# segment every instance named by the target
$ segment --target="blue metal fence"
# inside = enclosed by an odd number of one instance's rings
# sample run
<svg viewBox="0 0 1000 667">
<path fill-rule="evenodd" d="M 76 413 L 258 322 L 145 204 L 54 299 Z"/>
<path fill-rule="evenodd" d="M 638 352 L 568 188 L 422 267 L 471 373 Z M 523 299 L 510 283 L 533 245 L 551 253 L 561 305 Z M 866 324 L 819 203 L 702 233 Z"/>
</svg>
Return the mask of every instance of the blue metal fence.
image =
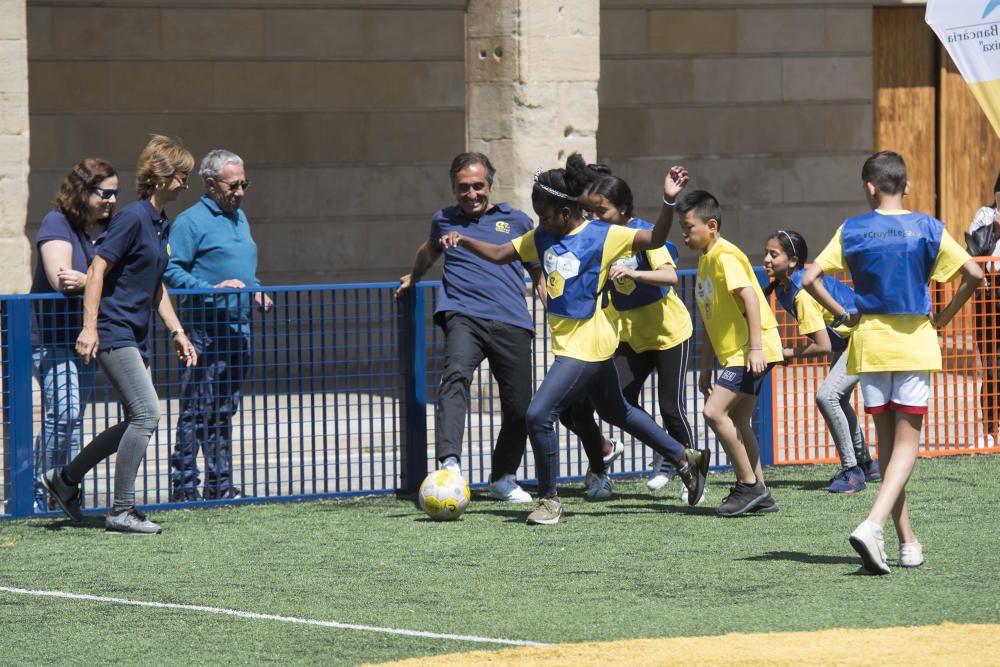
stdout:
<svg viewBox="0 0 1000 667">
<path fill-rule="evenodd" d="M 235 503 L 414 491 L 434 461 L 434 408 L 443 358 L 443 334 L 432 322 L 438 282 L 422 282 L 397 304 L 394 298 L 395 283 L 268 287 L 276 306 L 268 313 L 256 311 L 252 319 L 251 360 L 232 430 L 234 482 L 246 495 Z M 36 491 L 38 437 L 43 427 L 41 388 L 32 373 L 31 311 L 41 302 L 59 303 L 68 312 L 79 307 L 79 300 L 55 295 L 0 295 L 0 355 L 3 407 L 2 518 L 56 513 Z M 154 324 L 149 366 L 161 401 L 161 419 L 137 478 L 137 502 L 148 507 L 181 506 L 171 501 L 170 456 L 175 444 L 182 385 L 182 368 L 174 355 L 169 337 L 158 320 Z M 462 467 L 473 486 L 488 482 L 490 453 L 500 426 L 499 394 L 485 363 L 473 379 Z M 121 408 L 102 374 L 98 374 L 94 391 L 84 406 L 82 443 L 122 419 Z M 686 382 L 689 414 L 699 441 L 712 448 L 717 465 L 728 463 L 701 419 L 702 397 L 697 391 L 697 343 Z M 114 467 L 110 459 L 96 468 L 84 482 L 84 508 L 103 512 L 110 503 Z M 531 295 L 526 298 L 535 323 L 534 382 L 537 387 L 552 359 L 543 310 Z M 573 434 L 562 432 L 561 478 L 582 477 L 588 463 Z M 635 474 L 648 469 L 652 451 L 636 443 L 616 465 L 616 474 Z M 766 387 L 761 396 L 762 455 L 769 453 L 770 389 Z M 693 303 L 694 271 L 680 271 L 679 293 L 697 318 Z M 654 374 L 640 401 L 658 420 Z M 529 448 L 518 475 L 520 479 L 533 480 L 534 468 Z M 220 294 L 204 290 L 175 290 L 174 297 Z M 228 298 L 251 299 L 253 290 L 226 290 Z M 184 506 L 224 501 L 183 502 Z M 609 435 L 622 435 L 605 426 Z"/>
</svg>

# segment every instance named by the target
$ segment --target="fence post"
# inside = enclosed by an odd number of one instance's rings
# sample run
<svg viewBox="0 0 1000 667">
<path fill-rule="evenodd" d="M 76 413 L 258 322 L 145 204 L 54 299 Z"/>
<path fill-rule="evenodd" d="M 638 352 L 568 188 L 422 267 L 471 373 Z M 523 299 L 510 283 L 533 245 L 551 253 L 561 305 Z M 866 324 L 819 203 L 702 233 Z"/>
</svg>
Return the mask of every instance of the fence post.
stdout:
<svg viewBox="0 0 1000 667">
<path fill-rule="evenodd" d="M 400 485 L 396 493 L 405 494 L 415 494 L 427 473 L 426 376 L 426 360 L 425 305 L 424 289 L 418 283 L 401 294 L 398 311 L 398 338 L 403 394 L 403 422 L 401 456 Z"/>
<path fill-rule="evenodd" d="M 4 342 L 6 349 L 3 354 L 3 418 L 8 427 L 5 431 L 4 446 L 5 488 L 5 496 L 8 500 L 7 512 L 14 517 L 30 516 L 34 512 L 32 360 L 31 331 L 32 300 L 25 298 L 4 301 L 2 330 L 6 333 Z"/>
<path fill-rule="evenodd" d="M 775 461 L 774 422 L 773 416 L 774 394 L 773 372 L 767 375 L 762 384 L 757 405 L 758 415 L 757 431 L 760 462 L 762 466 L 773 466 Z"/>
</svg>

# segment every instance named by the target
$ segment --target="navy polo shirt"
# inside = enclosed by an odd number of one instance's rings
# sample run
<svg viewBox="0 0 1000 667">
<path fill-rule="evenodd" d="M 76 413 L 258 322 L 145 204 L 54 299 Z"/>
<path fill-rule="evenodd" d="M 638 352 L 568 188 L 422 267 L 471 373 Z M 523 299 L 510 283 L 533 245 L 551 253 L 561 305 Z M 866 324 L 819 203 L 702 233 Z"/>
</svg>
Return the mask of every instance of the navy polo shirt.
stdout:
<svg viewBox="0 0 1000 667">
<path fill-rule="evenodd" d="M 65 267 L 85 274 L 96 252 L 94 247 L 84 230 L 75 228 L 61 211 L 53 210 L 46 214 L 42 221 L 36 237 L 36 246 L 39 250 L 30 292 L 34 294 L 45 294 L 58 293 L 52 287 L 45 272 L 40 250 L 42 243 L 57 240 L 69 242 L 72 250 L 71 267 Z M 82 327 L 82 302 L 78 293 L 59 300 L 41 300 L 33 302 L 32 345 L 45 347 L 64 346 L 72 347 Z"/>
<path fill-rule="evenodd" d="M 439 289 L 435 316 L 451 311 L 474 317 L 502 322 L 534 331 L 525 301 L 524 267 L 519 260 L 503 265 L 495 264 L 479 257 L 467 249 L 460 247 L 444 251 L 444 265 L 441 285 Z M 494 205 L 478 219 L 468 217 L 458 205 L 439 210 L 433 217 L 429 239 L 434 248 L 440 249 L 440 237 L 454 230 L 467 237 L 498 245 L 508 243 L 533 229 L 533 223 L 527 215 L 502 202 Z"/>
<path fill-rule="evenodd" d="M 168 260 L 167 243 L 167 217 L 156 211 L 147 199 L 140 199 L 125 206 L 113 218 L 97 246 L 97 255 L 112 263 L 112 267 L 105 276 L 97 323 L 100 350 L 136 346 L 144 358 L 148 358 L 148 340 L 154 304 L 153 299 L 159 287 Z"/>
</svg>

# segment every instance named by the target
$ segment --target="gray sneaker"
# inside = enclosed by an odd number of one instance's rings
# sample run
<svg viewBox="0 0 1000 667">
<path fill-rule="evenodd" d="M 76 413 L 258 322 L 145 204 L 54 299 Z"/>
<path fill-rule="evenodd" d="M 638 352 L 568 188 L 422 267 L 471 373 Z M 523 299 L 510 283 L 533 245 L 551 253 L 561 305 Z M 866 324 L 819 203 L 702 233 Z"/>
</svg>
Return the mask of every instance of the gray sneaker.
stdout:
<svg viewBox="0 0 1000 667">
<path fill-rule="evenodd" d="M 42 478 L 42 484 L 66 515 L 76 523 L 82 523 L 84 519 L 81 509 L 81 495 L 79 485 L 70 485 L 63 481 L 60 468 L 54 468 L 45 472 Z"/>
<path fill-rule="evenodd" d="M 594 475 L 586 491 L 586 498 L 590 500 L 604 500 L 612 498 L 612 482 L 607 473 L 598 475 Z"/>
<path fill-rule="evenodd" d="M 116 534 L 137 534 L 146 535 L 159 534 L 162 530 L 161 526 L 147 519 L 143 513 L 133 506 L 125 510 L 117 513 L 113 511 L 106 516 L 105 525 L 106 532 Z"/>
<path fill-rule="evenodd" d="M 545 498 L 539 499 L 536 509 L 529 514 L 527 518 L 527 524 L 532 525 L 552 525 L 564 522 L 565 519 L 561 503 L 557 496 L 553 498 Z"/>
</svg>

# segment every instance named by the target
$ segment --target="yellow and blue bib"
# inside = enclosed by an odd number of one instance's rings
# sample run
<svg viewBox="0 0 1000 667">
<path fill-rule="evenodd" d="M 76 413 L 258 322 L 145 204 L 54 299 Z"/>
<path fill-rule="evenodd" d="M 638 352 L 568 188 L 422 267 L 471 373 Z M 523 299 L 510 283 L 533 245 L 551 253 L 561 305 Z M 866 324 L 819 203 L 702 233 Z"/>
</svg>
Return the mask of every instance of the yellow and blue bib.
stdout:
<svg viewBox="0 0 1000 667">
<path fill-rule="evenodd" d="M 597 308 L 597 299 L 604 285 L 600 285 L 604 243 L 611 225 L 598 221 L 591 221 L 576 233 L 555 238 L 539 227 L 534 232 L 535 245 L 545 273 L 548 296 L 548 309 L 551 314 L 561 317 L 582 320 L 592 318 Z"/>
</svg>

